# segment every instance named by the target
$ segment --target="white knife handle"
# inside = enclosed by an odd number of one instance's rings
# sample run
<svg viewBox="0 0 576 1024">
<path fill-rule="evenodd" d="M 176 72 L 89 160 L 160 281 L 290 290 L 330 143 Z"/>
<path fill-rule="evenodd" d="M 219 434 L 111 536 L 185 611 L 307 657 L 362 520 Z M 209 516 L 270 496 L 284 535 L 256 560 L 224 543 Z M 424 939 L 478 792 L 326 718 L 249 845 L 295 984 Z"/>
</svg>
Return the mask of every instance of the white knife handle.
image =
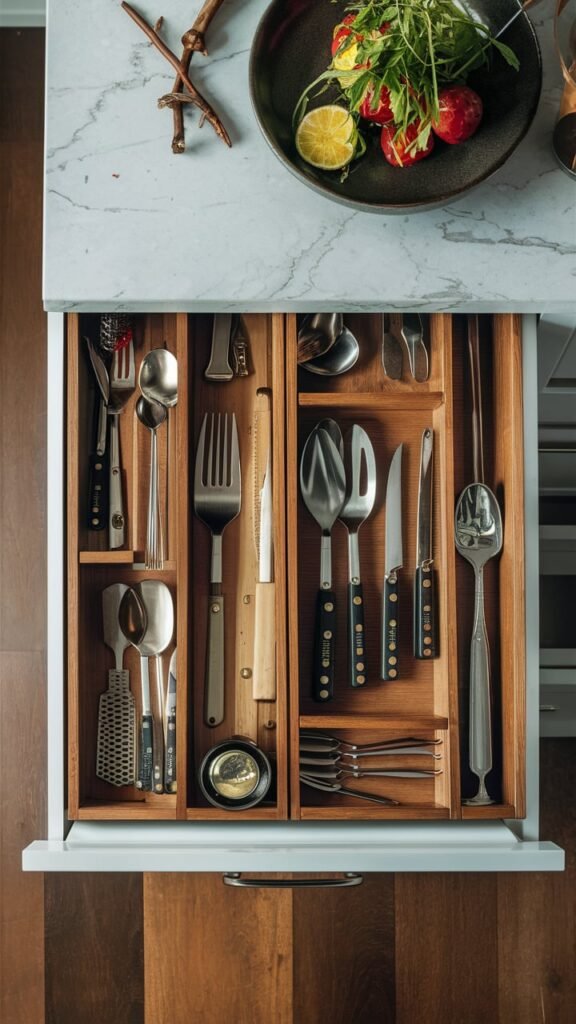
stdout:
<svg viewBox="0 0 576 1024">
<path fill-rule="evenodd" d="M 264 583 L 257 582 L 255 592 L 254 653 L 253 678 L 253 700 L 276 700 L 276 673 L 275 658 L 276 646 L 275 623 L 275 586 L 274 582 Z"/>
<path fill-rule="evenodd" d="M 118 415 L 113 413 L 110 417 L 109 488 L 109 546 L 111 550 L 121 548 L 125 541 L 125 523 L 123 505 L 121 472 L 120 463 L 119 431 Z"/>
</svg>

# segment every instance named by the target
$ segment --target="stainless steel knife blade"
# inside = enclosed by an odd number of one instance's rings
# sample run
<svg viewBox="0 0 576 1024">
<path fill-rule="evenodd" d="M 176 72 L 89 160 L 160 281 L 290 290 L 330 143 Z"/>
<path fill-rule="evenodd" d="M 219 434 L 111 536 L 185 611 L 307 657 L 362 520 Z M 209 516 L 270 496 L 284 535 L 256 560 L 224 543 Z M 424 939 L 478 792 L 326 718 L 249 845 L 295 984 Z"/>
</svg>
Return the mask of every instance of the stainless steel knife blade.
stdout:
<svg viewBox="0 0 576 1024">
<path fill-rule="evenodd" d="M 432 486 L 433 464 L 433 428 L 427 427 L 422 434 L 417 528 L 417 548 L 416 565 L 419 567 L 432 561 Z"/>
<path fill-rule="evenodd" d="M 166 713 L 168 719 L 176 710 L 177 673 L 177 649 L 175 648 L 171 656 L 169 668 L 167 693 L 166 702 Z"/>
<path fill-rule="evenodd" d="M 393 455 L 389 470 L 386 495 L 386 522 L 385 545 L 385 577 L 389 576 L 393 571 L 401 568 L 403 564 L 402 519 L 402 464 L 403 444 L 400 444 Z"/>
</svg>

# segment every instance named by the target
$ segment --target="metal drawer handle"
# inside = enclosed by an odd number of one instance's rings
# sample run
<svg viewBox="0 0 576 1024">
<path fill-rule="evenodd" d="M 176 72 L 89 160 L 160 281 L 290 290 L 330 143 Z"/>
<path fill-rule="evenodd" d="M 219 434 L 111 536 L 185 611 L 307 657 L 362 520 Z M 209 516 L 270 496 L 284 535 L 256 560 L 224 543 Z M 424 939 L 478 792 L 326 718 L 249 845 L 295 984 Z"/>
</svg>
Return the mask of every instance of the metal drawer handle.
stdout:
<svg viewBox="0 0 576 1024">
<path fill-rule="evenodd" d="M 363 881 L 363 875 L 346 871 L 343 878 L 333 879 L 320 879 L 308 878 L 292 880 L 286 879 L 275 879 L 259 878 L 243 879 L 240 872 L 229 873 L 223 873 L 223 881 L 225 885 L 237 887 L 256 888 L 319 888 L 359 886 Z"/>
<path fill-rule="evenodd" d="M 558 709 L 558 707 L 554 705 L 548 704 L 544 705 L 540 705 L 539 709 L 541 713 L 544 712 L 556 712 Z"/>
</svg>

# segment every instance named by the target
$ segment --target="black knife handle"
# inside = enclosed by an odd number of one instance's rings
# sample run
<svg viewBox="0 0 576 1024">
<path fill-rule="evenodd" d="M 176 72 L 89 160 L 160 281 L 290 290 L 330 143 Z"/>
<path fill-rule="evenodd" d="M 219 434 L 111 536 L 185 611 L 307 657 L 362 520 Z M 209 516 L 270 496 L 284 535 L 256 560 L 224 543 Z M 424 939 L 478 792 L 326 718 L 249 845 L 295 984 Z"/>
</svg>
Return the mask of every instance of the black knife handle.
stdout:
<svg viewBox="0 0 576 1024">
<path fill-rule="evenodd" d="M 361 583 L 348 583 L 348 621 L 349 681 L 351 686 L 355 688 L 362 687 L 366 681 L 366 663 L 365 640 L 364 609 L 363 591 Z"/>
<path fill-rule="evenodd" d="M 166 729 L 165 758 L 165 769 L 164 788 L 167 793 L 174 793 L 177 791 L 176 770 L 176 711 L 167 716 Z"/>
<path fill-rule="evenodd" d="M 312 691 L 313 699 L 323 703 L 332 699 L 334 694 L 335 648 L 336 602 L 336 595 L 333 591 L 320 590 L 317 596 Z"/>
<path fill-rule="evenodd" d="M 138 777 L 136 783 L 137 788 L 142 790 L 149 791 L 153 791 L 153 721 L 151 715 L 143 715 L 141 721 L 139 752 L 139 758 Z"/>
<path fill-rule="evenodd" d="M 102 530 L 108 526 L 109 506 L 109 472 L 108 451 L 102 457 L 95 453 L 90 456 L 89 465 L 87 524 L 88 529 L 94 531 Z"/>
<path fill-rule="evenodd" d="M 399 626 L 399 603 L 398 580 L 397 574 L 393 572 L 384 580 L 384 589 L 382 619 L 382 641 L 381 678 L 386 681 L 397 679 L 399 675 L 399 653 L 398 648 Z"/>
<path fill-rule="evenodd" d="M 421 567 L 416 568 L 414 587 L 414 619 L 413 646 L 415 658 L 425 660 L 438 656 L 436 612 L 436 584 L 435 575 L 431 566 Z"/>
</svg>

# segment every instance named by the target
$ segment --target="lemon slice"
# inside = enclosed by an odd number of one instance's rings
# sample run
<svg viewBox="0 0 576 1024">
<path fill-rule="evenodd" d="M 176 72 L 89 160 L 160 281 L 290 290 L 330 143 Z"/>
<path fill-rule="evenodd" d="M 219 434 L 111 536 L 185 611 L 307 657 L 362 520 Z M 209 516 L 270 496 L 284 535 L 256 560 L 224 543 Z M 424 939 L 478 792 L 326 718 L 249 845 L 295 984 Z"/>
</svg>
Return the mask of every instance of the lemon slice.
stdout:
<svg viewBox="0 0 576 1024">
<path fill-rule="evenodd" d="M 312 166 L 326 170 L 337 170 L 347 165 L 353 158 L 356 147 L 356 129 L 353 118 L 345 108 L 337 105 L 327 105 L 315 109 L 306 114 L 297 128 L 295 139 L 297 149 L 301 157 Z"/>
</svg>

